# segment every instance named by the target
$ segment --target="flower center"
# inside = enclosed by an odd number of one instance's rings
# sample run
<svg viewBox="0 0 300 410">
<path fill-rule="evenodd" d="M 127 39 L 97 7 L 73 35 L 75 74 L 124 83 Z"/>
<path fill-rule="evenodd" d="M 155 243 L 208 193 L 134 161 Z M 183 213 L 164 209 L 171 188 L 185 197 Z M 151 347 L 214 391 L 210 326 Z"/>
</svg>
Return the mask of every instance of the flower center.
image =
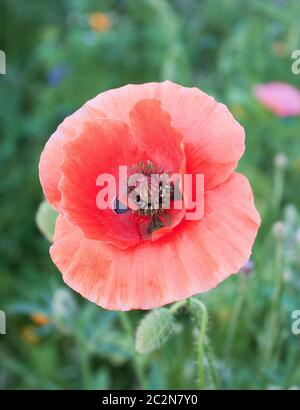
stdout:
<svg viewBox="0 0 300 410">
<path fill-rule="evenodd" d="M 154 165 L 149 159 L 146 164 L 144 162 L 140 162 L 133 168 L 134 174 L 128 179 L 128 203 L 130 208 L 140 217 L 148 217 L 149 219 L 147 229 L 147 233 L 151 235 L 153 231 L 157 230 L 171 223 L 169 212 L 170 212 L 170 202 L 173 198 L 174 189 L 169 177 L 168 173 L 159 166 Z"/>
<path fill-rule="evenodd" d="M 155 231 L 171 224 L 171 214 L 170 216 L 171 203 L 174 199 L 174 184 L 170 177 L 168 172 L 164 171 L 161 167 L 154 164 L 148 160 L 147 163 L 141 161 L 132 168 L 132 173 L 128 179 L 127 184 L 127 204 L 128 208 L 124 212 L 131 210 L 142 222 L 147 224 L 147 234 L 150 235 Z M 118 213 L 124 213 L 119 208 L 119 199 L 115 200 L 115 211 Z"/>
<path fill-rule="evenodd" d="M 129 204 L 132 210 L 142 216 L 158 216 L 163 214 L 170 209 L 170 201 L 173 200 L 174 189 L 169 177 L 168 173 L 163 171 L 161 167 L 157 167 L 149 160 L 146 165 L 141 161 L 134 169 L 135 173 L 133 177 L 130 177 L 128 182 Z"/>
</svg>

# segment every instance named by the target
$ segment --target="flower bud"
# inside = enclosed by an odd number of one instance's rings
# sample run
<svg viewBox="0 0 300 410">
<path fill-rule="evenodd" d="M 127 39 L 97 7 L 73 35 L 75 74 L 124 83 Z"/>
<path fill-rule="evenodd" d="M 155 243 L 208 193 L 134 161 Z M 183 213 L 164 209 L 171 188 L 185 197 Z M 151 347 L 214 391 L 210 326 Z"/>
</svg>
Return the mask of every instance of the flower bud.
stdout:
<svg viewBox="0 0 300 410">
<path fill-rule="evenodd" d="M 169 338 L 173 331 L 174 322 L 174 318 L 172 314 L 168 309 L 164 308 L 160 308 L 149 313 L 143 318 L 137 330 L 136 337 L 136 348 L 137 352 L 142 353 L 148 353 L 162 346 Z"/>
<path fill-rule="evenodd" d="M 274 165 L 275 167 L 280 169 L 284 169 L 286 168 L 288 164 L 288 160 L 287 156 L 283 153 L 278 153 L 274 158 Z"/>
</svg>

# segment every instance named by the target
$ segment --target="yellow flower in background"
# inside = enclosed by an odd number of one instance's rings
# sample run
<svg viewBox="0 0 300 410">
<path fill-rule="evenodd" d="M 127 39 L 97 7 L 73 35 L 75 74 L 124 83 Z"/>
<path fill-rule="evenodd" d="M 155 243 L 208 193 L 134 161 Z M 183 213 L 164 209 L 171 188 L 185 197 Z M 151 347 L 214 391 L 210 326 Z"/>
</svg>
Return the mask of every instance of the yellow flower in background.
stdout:
<svg viewBox="0 0 300 410">
<path fill-rule="evenodd" d="M 25 342 L 29 344 L 37 344 L 41 338 L 36 334 L 34 326 L 29 325 L 24 327 L 23 327 L 21 331 L 21 335 Z"/>
<path fill-rule="evenodd" d="M 44 326 L 48 324 L 49 324 L 50 320 L 49 319 L 45 314 L 41 313 L 35 313 L 30 316 L 32 321 L 37 325 L 40 326 Z"/>
<path fill-rule="evenodd" d="M 103 32 L 108 31 L 112 24 L 112 22 L 110 18 L 107 14 L 100 12 L 94 12 L 89 15 L 89 25 L 91 29 L 97 32 Z"/>
</svg>

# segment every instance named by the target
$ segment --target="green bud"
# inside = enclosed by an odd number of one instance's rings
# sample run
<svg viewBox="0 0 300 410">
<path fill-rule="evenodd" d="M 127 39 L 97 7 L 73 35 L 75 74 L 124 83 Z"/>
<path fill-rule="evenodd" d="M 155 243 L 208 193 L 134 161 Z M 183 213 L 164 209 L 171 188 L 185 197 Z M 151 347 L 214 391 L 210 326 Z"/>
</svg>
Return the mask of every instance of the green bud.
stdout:
<svg viewBox="0 0 300 410">
<path fill-rule="evenodd" d="M 138 327 L 136 335 L 136 348 L 137 352 L 144 354 L 152 351 L 162 346 L 168 339 L 171 335 L 173 331 L 174 323 L 174 318 L 172 314 L 168 309 L 164 308 L 159 308 L 161 309 L 154 310 L 149 313 L 143 318 Z"/>
</svg>

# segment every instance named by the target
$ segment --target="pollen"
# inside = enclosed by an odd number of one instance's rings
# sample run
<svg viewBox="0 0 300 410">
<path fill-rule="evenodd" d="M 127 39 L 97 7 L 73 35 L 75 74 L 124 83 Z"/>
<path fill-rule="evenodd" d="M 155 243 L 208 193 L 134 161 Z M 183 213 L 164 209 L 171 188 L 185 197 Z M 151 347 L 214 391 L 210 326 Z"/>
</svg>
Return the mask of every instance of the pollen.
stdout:
<svg viewBox="0 0 300 410">
<path fill-rule="evenodd" d="M 135 178 L 133 185 L 129 179 L 128 187 L 128 202 L 131 209 L 139 216 L 149 217 L 149 224 L 147 230 L 149 234 L 165 226 L 166 220 L 170 220 L 169 216 L 170 207 L 170 203 L 174 198 L 174 186 L 170 180 L 168 172 L 164 171 L 163 168 L 154 164 L 149 159 L 146 163 L 140 162 L 135 166 L 133 168 Z"/>
</svg>

